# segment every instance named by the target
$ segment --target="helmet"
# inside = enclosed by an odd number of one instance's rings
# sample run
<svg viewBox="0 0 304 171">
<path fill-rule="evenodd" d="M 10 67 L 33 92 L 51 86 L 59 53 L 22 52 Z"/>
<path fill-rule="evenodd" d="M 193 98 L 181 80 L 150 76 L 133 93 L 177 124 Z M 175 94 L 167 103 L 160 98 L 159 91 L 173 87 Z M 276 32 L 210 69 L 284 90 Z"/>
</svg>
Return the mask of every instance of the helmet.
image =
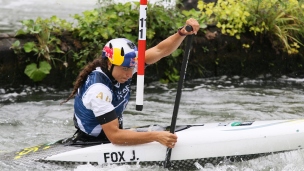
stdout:
<svg viewBox="0 0 304 171">
<path fill-rule="evenodd" d="M 137 47 L 134 43 L 129 40 L 125 38 L 115 38 L 117 39 L 113 39 L 106 43 L 106 44 L 103 49 L 102 54 L 102 58 L 106 58 L 107 57 L 111 63 L 118 66 L 131 67 L 135 67 L 137 63 L 137 56 L 138 52 Z"/>
</svg>

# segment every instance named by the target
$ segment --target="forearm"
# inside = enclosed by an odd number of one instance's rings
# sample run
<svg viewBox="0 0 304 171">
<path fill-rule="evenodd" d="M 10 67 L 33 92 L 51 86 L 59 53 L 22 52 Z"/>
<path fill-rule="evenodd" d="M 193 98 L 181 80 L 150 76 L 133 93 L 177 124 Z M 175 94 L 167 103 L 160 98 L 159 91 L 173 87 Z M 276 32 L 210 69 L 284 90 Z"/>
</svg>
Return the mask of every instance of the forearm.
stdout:
<svg viewBox="0 0 304 171">
<path fill-rule="evenodd" d="M 198 31 L 200 27 L 199 23 L 194 19 L 191 18 L 186 21 L 186 25 L 190 25 L 191 26 L 193 30 L 189 32 L 184 29 L 186 28 L 182 28 L 180 31 L 181 35 L 177 32 L 174 34 L 170 36 L 155 46 L 149 49 L 145 52 L 145 63 L 148 64 L 152 64 L 160 60 L 160 59 L 169 55 L 177 49 L 185 38 L 186 36 L 187 35 L 196 34 Z"/>
<path fill-rule="evenodd" d="M 144 53 L 146 53 L 145 62 L 147 64 L 152 64 L 158 61 L 162 58 L 167 56 L 174 52 L 180 45 L 184 39 L 185 37 L 186 36 L 181 36 L 177 33 L 175 33 L 164 40 L 157 45 L 149 49 Z"/>
<path fill-rule="evenodd" d="M 110 138 L 112 138 L 111 142 L 114 144 L 121 145 L 134 145 L 148 143 L 155 141 L 158 141 L 158 136 L 157 138 L 158 132 L 136 132 L 129 130 L 119 130 L 115 135 Z"/>
<path fill-rule="evenodd" d="M 116 118 L 115 120 L 114 120 L 102 125 L 102 128 L 107 137 L 111 142 L 111 143 L 119 145 L 134 145 L 147 143 L 151 142 L 156 141 L 172 149 L 177 141 L 177 137 L 176 135 L 166 131 L 162 131 L 142 132 L 137 132 L 129 130 L 119 129 L 118 122 Z"/>
</svg>

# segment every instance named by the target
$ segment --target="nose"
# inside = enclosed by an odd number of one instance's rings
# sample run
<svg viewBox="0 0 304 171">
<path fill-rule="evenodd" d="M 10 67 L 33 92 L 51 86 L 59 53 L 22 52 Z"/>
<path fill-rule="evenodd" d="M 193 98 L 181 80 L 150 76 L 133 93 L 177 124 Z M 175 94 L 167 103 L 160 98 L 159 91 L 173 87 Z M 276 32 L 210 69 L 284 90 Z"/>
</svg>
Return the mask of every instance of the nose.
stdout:
<svg viewBox="0 0 304 171">
<path fill-rule="evenodd" d="M 129 71 L 128 72 L 127 70 L 126 75 L 129 80 L 131 78 L 133 74 L 133 70 Z"/>
</svg>

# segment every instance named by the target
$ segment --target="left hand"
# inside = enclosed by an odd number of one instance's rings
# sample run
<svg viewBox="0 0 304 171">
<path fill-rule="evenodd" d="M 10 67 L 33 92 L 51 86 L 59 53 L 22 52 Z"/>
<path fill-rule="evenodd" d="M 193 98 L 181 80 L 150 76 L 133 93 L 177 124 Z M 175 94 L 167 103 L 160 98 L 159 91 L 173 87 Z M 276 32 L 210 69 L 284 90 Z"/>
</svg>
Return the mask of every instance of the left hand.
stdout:
<svg viewBox="0 0 304 171">
<path fill-rule="evenodd" d="M 194 34 L 196 35 L 200 28 L 200 26 L 197 20 L 192 18 L 191 18 L 187 20 L 185 26 L 181 29 L 181 33 L 186 35 L 190 35 Z M 193 30 L 194 31 L 188 32 L 185 30 L 185 27 L 188 25 L 192 26 Z"/>
</svg>

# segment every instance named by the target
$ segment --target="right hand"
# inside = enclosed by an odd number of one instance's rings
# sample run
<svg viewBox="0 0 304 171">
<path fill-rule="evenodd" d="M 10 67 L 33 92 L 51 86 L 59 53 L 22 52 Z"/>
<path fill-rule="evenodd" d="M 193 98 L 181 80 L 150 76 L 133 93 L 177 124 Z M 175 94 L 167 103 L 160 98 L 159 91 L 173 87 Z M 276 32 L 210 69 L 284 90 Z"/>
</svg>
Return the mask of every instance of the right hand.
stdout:
<svg viewBox="0 0 304 171">
<path fill-rule="evenodd" d="M 181 29 L 182 34 L 186 35 L 190 35 L 194 34 L 196 35 L 200 28 L 200 26 L 197 20 L 192 18 L 189 18 L 186 22 L 185 26 Z M 193 30 L 189 32 L 185 30 L 187 29 L 184 28 L 188 25 L 192 26 L 192 28 Z"/>
<path fill-rule="evenodd" d="M 176 135 L 171 133 L 167 131 L 160 131 L 162 132 L 157 132 L 158 134 L 157 139 L 156 141 L 168 147 L 169 148 L 174 148 L 175 145 L 177 141 L 177 137 Z"/>
</svg>

